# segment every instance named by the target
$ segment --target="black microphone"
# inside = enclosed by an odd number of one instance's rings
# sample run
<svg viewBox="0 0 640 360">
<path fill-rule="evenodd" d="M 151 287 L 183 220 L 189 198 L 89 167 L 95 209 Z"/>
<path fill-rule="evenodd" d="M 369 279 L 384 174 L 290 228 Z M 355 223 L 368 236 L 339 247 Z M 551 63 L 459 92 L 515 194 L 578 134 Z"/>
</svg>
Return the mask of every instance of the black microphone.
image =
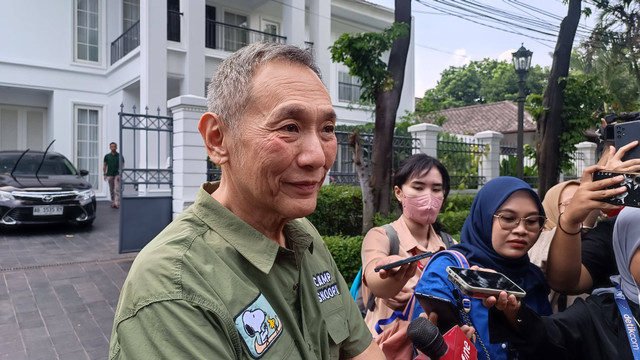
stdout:
<svg viewBox="0 0 640 360">
<path fill-rule="evenodd" d="M 409 324 L 407 331 L 409 337 L 417 349 L 432 359 L 439 359 L 447 353 L 448 347 L 437 327 L 428 320 L 422 317 L 418 317 Z"/>
<path fill-rule="evenodd" d="M 474 345 L 466 336 L 459 326 L 454 326 L 443 336 L 435 325 L 425 318 L 419 317 L 411 322 L 408 327 L 407 332 L 415 347 L 423 353 L 413 360 L 426 360 L 427 355 L 429 359 L 452 360 L 477 360 L 477 351 Z"/>
</svg>

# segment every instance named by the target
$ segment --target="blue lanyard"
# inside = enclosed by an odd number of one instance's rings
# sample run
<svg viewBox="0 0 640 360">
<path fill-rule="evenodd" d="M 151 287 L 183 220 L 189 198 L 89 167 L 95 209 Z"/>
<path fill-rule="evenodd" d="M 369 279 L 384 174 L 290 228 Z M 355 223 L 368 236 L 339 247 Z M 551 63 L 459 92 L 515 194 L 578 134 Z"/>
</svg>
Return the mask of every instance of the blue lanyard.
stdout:
<svg viewBox="0 0 640 360">
<path fill-rule="evenodd" d="M 628 337 L 630 346 L 635 360 L 640 360 L 640 335 L 636 326 L 636 321 L 631 311 L 624 295 L 621 289 L 619 284 L 616 284 L 615 300 L 620 312 Z"/>
<path fill-rule="evenodd" d="M 386 319 L 382 319 L 378 321 L 375 325 L 375 330 L 379 336 L 383 331 L 382 326 L 390 324 L 397 319 L 407 321 L 409 317 L 409 314 L 413 306 L 413 302 L 415 298 L 415 295 L 412 295 L 406 307 L 404 312 L 400 311 L 394 311 L 390 317 Z"/>
</svg>

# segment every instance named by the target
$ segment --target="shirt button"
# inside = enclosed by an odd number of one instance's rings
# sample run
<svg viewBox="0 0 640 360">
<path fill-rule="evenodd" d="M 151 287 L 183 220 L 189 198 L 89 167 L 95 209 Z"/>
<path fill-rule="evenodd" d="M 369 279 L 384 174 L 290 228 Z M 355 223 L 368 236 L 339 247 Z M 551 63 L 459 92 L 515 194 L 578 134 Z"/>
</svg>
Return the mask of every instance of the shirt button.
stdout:
<svg viewBox="0 0 640 360">
<path fill-rule="evenodd" d="M 293 290 L 296 291 L 299 287 L 299 282 L 298 284 L 297 282 L 293 284 Z"/>
<path fill-rule="evenodd" d="M 506 343 L 502 343 L 504 344 L 501 344 L 502 349 L 506 349 L 507 346 Z"/>
</svg>

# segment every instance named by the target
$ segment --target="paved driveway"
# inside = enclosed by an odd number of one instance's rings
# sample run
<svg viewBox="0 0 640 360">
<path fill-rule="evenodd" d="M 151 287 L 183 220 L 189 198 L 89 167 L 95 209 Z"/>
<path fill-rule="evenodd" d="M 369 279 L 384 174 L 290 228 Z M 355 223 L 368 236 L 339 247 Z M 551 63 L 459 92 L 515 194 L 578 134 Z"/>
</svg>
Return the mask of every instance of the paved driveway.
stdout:
<svg viewBox="0 0 640 360">
<path fill-rule="evenodd" d="M 135 254 L 118 254 L 119 210 L 109 208 L 110 202 L 98 202 L 97 218 L 92 228 L 82 229 L 72 226 L 59 226 L 12 230 L 0 229 L 0 359 L 65 359 L 107 359 L 109 341 L 114 313 L 120 290 Z"/>
</svg>

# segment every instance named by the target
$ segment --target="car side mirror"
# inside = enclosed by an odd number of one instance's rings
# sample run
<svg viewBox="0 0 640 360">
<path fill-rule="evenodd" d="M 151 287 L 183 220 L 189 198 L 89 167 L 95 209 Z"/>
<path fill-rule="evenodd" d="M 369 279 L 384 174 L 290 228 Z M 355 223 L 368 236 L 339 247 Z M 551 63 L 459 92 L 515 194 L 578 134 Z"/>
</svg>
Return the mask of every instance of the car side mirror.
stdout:
<svg viewBox="0 0 640 360">
<path fill-rule="evenodd" d="M 81 170 L 79 171 L 81 176 L 83 177 L 88 175 L 89 173 L 89 171 L 85 170 Z"/>
</svg>

